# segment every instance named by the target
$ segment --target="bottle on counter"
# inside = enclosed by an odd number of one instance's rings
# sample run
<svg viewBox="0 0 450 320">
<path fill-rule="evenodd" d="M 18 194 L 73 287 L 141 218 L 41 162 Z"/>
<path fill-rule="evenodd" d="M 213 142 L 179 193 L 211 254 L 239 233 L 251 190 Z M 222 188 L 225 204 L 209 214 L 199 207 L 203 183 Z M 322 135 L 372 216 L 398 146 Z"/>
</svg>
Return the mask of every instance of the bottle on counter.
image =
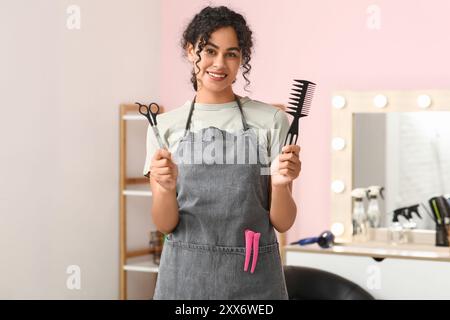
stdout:
<svg viewBox="0 0 450 320">
<path fill-rule="evenodd" d="M 384 199 L 383 194 L 384 187 L 378 186 L 371 186 L 367 188 L 367 197 L 369 201 L 368 206 L 367 215 L 370 227 L 373 228 L 379 228 L 381 223 L 381 214 L 379 204 L 379 200 L 378 196 Z"/>
<path fill-rule="evenodd" d="M 367 216 L 365 212 L 364 203 L 363 201 L 366 195 L 366 189 L 362 188 L 355 188 L 351 193 L 353 200 L 353 211 L 352 215 L 353 229 L 353 241 L 358 242 L 363 242 L 367 241 L 369 237 L 368 230 L 368 221 Z"/>
<path fill-rule="evenodd" d="M 389 243 L 393 245 L 397 245 L 407 243 L 407 236 L 405 230 L 402 225 L 399 221 L 399 216 L 403 216 L 406 220 L 406 211 L 405 213 L 406 208 L 401 208 L 394 210 L 393 218 L 391 223 L 388 229 L 388 239 Z"/>
</svg>

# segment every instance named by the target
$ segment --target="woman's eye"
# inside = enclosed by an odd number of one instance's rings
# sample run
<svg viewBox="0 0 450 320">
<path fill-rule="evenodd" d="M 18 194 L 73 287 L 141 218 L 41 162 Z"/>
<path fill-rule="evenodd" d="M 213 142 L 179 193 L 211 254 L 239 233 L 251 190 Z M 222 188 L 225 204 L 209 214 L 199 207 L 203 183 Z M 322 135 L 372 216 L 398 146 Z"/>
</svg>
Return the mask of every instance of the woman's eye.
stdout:
<svg viewBox="0 0 450 320">
<path fill-rule="evenodd" d="M 237 57 L 237 54 L 233 53 L 230 53 L 228 54 L 229 56 L 235 58 L 233 57 Z"/>
<path fill-rule="evenodd" d="M 206 53 L 210 55 L 213 55 L 214 54 L 214 50 L 210 49 L 206 49 Z"/>
</svg>

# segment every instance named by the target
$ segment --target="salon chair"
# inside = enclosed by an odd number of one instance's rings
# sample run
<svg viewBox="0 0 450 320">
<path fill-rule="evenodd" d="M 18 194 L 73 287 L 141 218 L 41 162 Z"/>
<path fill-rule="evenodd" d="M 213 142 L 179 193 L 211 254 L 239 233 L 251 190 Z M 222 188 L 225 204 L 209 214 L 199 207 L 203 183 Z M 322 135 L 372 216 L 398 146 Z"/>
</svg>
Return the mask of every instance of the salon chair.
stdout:
<svg viewBox="0 0 450 320">
<path fill-rule="evenodd" d="M 289 300 L 374 300 L 374 297 L 372 296 L 362 288 L 353 282 L 333 273 L 313 268 L 297 266 L 284 266 L 284 270 Z"/>
</svg>

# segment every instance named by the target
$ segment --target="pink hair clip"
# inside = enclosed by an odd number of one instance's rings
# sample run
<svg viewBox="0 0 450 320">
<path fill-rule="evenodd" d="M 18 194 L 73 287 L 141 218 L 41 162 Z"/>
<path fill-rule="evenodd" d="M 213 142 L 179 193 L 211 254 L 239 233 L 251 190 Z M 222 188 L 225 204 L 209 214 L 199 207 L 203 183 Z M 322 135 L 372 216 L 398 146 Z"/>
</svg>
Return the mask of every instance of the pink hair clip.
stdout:
<svg viewBox="0 0 450 320">
<path fill-rule="evenodd" d="M 259 251 L 259 242 L 261 234 L 253 231 L 249 229 L 245 229 L 245 254 L 244 271 L 247 271 L 249 265 L 251 252 L 253 247 L 253 255 L 251 271 L 249 272 L 253 273 L 256 267 Z"/>
<path fill-rule="evenodd" d="M 259 241 L 261 234 L 259 233 L 255 233 L 253 239 L 253 258 L 252 262 L 251 273 L 254 273 L 254 269 L 255 270 L 258 257 L 259 249 Z"/>
<path fill-rule="evenodd" d="M 247 271 L 248 269 L 248 264 L 249 266 L 251 252 L 253 241 L 254 232 L 248 229 L 246 229 L 245 232 L 245 256 L 244 271 Z"/>
</svg>

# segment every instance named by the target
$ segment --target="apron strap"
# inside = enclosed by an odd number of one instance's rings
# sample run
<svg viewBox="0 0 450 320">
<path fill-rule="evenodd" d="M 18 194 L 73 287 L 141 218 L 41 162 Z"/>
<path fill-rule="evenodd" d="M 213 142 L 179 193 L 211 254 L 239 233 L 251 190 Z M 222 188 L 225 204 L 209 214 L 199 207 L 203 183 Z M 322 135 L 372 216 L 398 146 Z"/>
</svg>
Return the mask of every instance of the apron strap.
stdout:
<svg viewBox="0 0 450 320">
<path fill-rule="evenodd" d="M 194 96 L 193 101 L 192 101 L 189 113 L 185 127 L 185 131 L 183 136 L 187 136 L 186 135 L 190 128 L 190 125 L 193 112 L 196 98 L 196 96 Z"/>
<path fill-rule="evenodd" d="M 239 108 L 241 114 L 241 118 L 244 130 L 245 131 L 247 131 L 249 128 L 244 114 L 243 111 L 239 98 L 235 95 L 235 98 Z"/>
<path fill-rule="evenodd" d="M 186 123 L 184 135 L 185 137 L 190 128 L 190 127 L 192 116 L 194 109 L 195 102 L 196 100 L 196 96 L 194 96 L 194 98 L 191 104 L 191 105 L 188 117 Z M 238 105 L 240 113 L 241 113 L 241 118 L 244 130 L 245 131 L 249 130 L 247 129 L 249 128 L 243 112 L 241 104 L 239 99 L 235 94 L 235 99 Z"/>
</svg>

